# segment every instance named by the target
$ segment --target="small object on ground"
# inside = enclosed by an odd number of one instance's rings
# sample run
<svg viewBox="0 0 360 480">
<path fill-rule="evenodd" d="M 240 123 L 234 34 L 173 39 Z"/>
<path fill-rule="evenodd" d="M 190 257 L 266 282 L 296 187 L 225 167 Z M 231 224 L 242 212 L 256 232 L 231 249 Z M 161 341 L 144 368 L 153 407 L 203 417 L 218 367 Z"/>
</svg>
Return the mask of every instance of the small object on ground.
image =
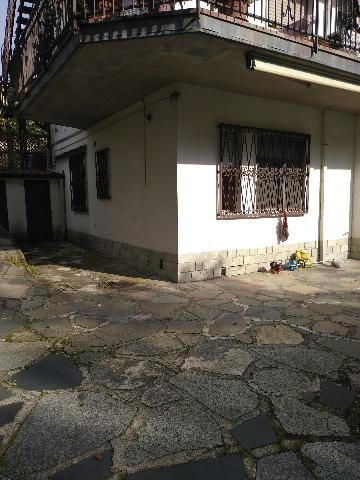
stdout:
<svg viewBox="0 0 360 480">
<path fill-rule="evenodd" d="M 295 261 L 296 261 L 299 268 L 305 268 L 312 267 L 311 257 L 309 253 L 308 253 L 303 250 L 296 250 L 295 255 Z"/>
<path fill-rule="evenodd" d="M 264 267 L 259 267 L 258 270 L 258 272 L 265 273 L 267 272 L 267 269 Z"/>
<path fill-rule="evenodd" d="M 336 268 L 340 268 L 341 266 L 339 259 L 334 258 L 331 262 L 331 266 L 335 267 Z"/>
<path fill-rule="evenodd" d="M 102 460 L 103 457 L 101 452 L 97 452 L 95 455 L 95 459 L 99 461 Z"/>
<path fill-rule="evenodd" d="M 283 270 L 283 266 L 281 262 L 278 262 L 274 261 L 270 263 L 270 270 L 272 274 L 277 274 L 281 271 Z"/>
<path fill-rule="evenodd" d="M 284 263 L 283 267 L 284 270 L 292 271 L 296 270 L 298 268 L 297 263 L 295 260 L 290 260 Z"/>
</svg>

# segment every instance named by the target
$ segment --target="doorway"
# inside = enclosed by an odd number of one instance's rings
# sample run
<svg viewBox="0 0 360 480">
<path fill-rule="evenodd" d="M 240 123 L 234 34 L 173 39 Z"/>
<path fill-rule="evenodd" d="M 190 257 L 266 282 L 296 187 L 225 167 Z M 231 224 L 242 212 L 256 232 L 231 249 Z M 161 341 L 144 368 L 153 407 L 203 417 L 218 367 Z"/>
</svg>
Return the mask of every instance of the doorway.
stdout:
<svg viewBox="0 0 360 480">
<path fill-rule="evenodd" d="M 48 241 L 52 240 L 52 218 L 50 192 L 50 184 L 48 180 L 24 180 L 27 225 L 28 240 L 32 241 Z"/>
</svg>

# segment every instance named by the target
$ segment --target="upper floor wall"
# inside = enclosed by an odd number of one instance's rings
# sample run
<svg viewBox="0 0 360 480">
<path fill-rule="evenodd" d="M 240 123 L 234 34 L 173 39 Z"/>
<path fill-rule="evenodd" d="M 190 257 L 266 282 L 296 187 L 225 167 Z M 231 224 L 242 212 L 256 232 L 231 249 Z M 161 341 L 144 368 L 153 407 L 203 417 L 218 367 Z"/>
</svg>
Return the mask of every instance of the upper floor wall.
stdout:
<svg viewBox="0 0 360 480">
<path fill-rule="evenodd" d="M 86 128 L 172 82 L 181 81 L 258 96 L 272 97 L 278 81 L 263 75 L 254 81 L 255 76 L 249 77 L 247 69 L 254 65 L 248 61 L 249 55 L 268 58 L 273 62 L 351 82 L 359 89 L 358 78 L 360 71 L 359 6 L 352 0 L 267 0 L 207 0 L 91 0 L 84 1 L 69 0 L 37 0 L 25 29 L 18 35 L 12 55 L 4 55 L 5 68 L 9 75 L 8 99 L 17 112 L 25 117 L 81 128 Z M 276 99 L 302 103 L 302 99 L 285 98 L 282 93 Z M 351 99 L 345 109 L 357 111 L 358 107 Z M 313 98 L 314 106 L 329 107 L 316 103 L 318 99 Z M 344 105 L 335 105 L 342 110 Z"/>
</svg>

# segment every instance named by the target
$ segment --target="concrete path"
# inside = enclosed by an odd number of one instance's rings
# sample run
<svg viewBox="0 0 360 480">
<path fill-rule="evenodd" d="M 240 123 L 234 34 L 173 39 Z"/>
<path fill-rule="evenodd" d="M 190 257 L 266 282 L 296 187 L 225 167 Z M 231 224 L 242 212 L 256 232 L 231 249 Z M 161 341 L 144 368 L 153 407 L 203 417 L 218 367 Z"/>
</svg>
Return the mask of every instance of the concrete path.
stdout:
<svg viewBox="0 0 360 480">
<path fill-rule="evenodd" d="M 26 269 L 4 262 L 0 266 L 0 466 L 2 475 L 13 480 L 125 480 L 304 480 L 360 480 L 360 262 L 347 261 L 341 269 L 324 266 L 276 275 L 261 273 L 192 284 L 179 285 L 142 278 L 133 271 L 80 248 L 64 243 L 23 249 L 29 265 Z"/>
</svg>

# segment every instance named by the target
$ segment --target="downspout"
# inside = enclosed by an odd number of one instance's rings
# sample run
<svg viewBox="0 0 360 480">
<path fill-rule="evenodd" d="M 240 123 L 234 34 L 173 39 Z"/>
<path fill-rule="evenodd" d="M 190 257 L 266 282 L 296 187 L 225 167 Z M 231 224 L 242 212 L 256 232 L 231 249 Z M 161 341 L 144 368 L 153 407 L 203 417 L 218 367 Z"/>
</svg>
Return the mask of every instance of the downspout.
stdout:
<svg viewBox="0 0 360 480">
<path fill-rule="evenodd" d="M 352 246 L 353 228 L 355 220 L 355 214 L 359 215 L 355 208 L 356 196 L 357 191 L 355 179 L 357 175 L 358 171 L 358 158 L 360 153 L 359 150 L 359 145 L 358 141 L 357 136 L 359 117 L 358 115 L 355 115 L 354 122 L 354 133 L 353 156 L 353 163 L 351 179 L 351 192 L 350 215 L 350 220 L 349 233 L 348 242 L 349 240 L 348 249 L 348 258 L 352 258 Z"/>
<path fill-rule="evenodd" d="M 327 147 L 326 138 L 326 111 L 322 109 L 321 116 L 321 143 L 320 166 L 320 177 L 319 200 L 319 212 L 318 235 L 318 261 L 323 262 L 325 257 L 324 252 L 324 209 L 325 187 L 326 163 L 326 145 Z"/>
</svg>

